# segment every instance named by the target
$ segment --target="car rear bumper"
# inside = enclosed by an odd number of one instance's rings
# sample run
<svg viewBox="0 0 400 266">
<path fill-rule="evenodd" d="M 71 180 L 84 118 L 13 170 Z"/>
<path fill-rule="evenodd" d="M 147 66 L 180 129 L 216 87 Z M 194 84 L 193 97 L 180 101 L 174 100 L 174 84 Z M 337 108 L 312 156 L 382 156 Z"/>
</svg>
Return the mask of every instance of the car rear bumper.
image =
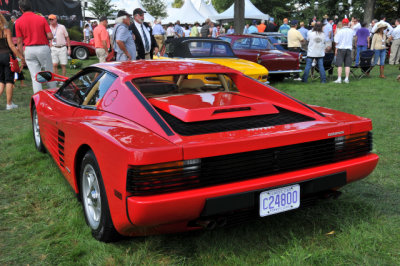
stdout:
<svg viewBox="0 0 400 266">
<path fill-rule="evenodd" d="M 233 183 L 173 193 L 151 196 L 144 196 L 140 197 L 134 196 L 126 198 L 127 215 L 131 224 L 116 225 L 117 230 L 122 234 L 133 235 L 140 235 L 191 230 L 195 228 L 188 226 L 189 221 L 193 221 L 202 217 L 244 208 L 257 207 L 257 201 L 253 203 L 248 201 L 263 191 L 291 184 L 300 184 L 301 190 L 304 194 L 319 192 L 323 190 L 335 189 L 346 184 L 363 178 L 370 174 L 376 166 L 379 159 L 377 155 L 372 153 L 361 157 L 340 162 L 279 174 Z"/>
</svg>

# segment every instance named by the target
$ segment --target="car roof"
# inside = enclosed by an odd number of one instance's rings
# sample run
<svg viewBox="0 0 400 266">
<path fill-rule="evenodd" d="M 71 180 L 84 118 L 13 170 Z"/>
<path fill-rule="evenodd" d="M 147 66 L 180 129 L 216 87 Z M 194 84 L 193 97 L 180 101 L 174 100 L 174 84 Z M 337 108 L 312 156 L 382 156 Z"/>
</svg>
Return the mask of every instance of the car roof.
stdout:
<svg viewBox="0 0 400 266">
<path fill-rule="evenodd" d="M 185 59 L 186 60 L 165 59 L 161 60 L 140 60 L 121 62 L 98 63 L 92 66 L 104 69 L 126 79 L 130 79 L 142 77 L 168 75 L 179 74 L 212 73 L 242 73 L 236 70 L 217 64 L 211 62 Z"/>
</svg>

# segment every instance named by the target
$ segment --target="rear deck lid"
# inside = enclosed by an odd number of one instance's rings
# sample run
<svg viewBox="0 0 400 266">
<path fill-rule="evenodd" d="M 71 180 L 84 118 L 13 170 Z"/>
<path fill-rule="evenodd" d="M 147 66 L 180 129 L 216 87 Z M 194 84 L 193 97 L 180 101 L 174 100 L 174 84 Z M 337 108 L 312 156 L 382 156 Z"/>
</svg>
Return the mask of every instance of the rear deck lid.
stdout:
<svg viewBox="0 0 400 266">
<path fill-rule="evenodd" d="M 222 119 L 243 117 L 264 115 L 271 114 L 275 114 L 279 112 L 275 106 L 270 103 L 243 96 L 237 93 L 225 92 L 214 92 L 212 93 L 204 93 L 152 98 L 149 100 L 153 106 L 175 117 L 184 122 L 195 122 Z"/>
</svg>

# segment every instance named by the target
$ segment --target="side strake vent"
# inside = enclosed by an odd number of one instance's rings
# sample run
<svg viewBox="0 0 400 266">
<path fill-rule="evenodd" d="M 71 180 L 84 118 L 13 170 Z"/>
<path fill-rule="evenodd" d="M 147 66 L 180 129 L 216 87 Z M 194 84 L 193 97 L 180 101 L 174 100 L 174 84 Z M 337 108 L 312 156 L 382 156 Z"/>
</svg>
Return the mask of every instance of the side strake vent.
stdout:
<svg viewBox="0 0 400 266">
<path fill-rule="evenodd" d="M 158 108 L 156 109 L 177 134 L 188 136 L 213 133 L 237 130 L 257 128 L 279 125 L 296 123 L 315 120 L 315 119 L 277 106 L 275 106 L 279 113 L 235 118 L 213 120 L 194 122 L 184 122 L 170 114 Z"/>
<path fill-rule="evenodd" d="M 58 147 L 59 163 L 61 167 L 65 167 L 64 164 L 64 151 L 65 135 L 63 131 L 59 130 L 58 131 Z"/>
</svg>

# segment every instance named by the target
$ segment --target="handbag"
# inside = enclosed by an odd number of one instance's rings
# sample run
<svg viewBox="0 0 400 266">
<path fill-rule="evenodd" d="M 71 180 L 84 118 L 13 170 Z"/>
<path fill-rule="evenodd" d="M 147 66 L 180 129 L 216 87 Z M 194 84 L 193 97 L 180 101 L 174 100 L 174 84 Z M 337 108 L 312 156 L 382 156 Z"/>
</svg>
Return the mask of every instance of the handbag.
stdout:
<svg viewBox="0 0 400 266">
<path fill-rule="evenodd" d="M 115 50 L 111 48 L 111 50 L 107 56 L 106 58 L 106 62 L 116 61 L 116 55 Z M 113 40 L 113 44 L 115 45 L 116 34 L 119 26 L 118 25 L 114 33 Z"/>
<path fill-rule="evenodd" d="M 10 53 L 10 68 L 12 72 L 17 72 L 19 73 L 21 71 L 18 60 L 12 55 Z"/>
</svg>

